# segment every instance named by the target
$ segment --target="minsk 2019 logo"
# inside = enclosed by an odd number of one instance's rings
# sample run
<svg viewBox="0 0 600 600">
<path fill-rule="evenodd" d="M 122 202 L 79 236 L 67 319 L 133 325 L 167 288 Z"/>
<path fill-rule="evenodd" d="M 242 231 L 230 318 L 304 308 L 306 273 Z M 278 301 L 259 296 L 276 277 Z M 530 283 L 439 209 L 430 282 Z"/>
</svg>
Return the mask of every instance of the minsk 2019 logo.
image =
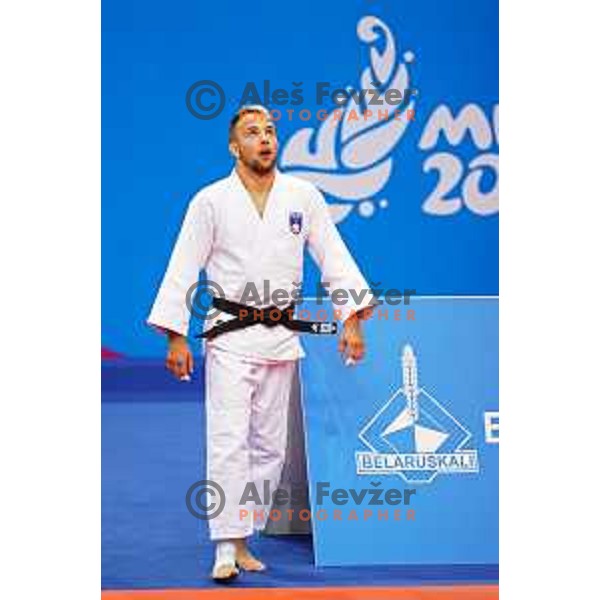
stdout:
<svg viewBox="0 0 600 600">
<path fill-rule="evenodd" d="M 409 127 L 413 129 L 415 101 L 418 91 L 412 84 L 413 67 L 417 58 L 412 49 L 401 50 L 399 42 L 385 22 L 373 15 L 360 18 L 357 27 L 358 40 L 369 48 L 369 64 L 360 72 L 359 81 L 345 87 L 351 97 L 341 111 L 341 117 L 334 111 L 316 127 L 304 127 L 293 133 L 283 148 L 279 165 L 282 171 L 309 180 L 326 195 L 333 220 L 338 224 L 354 212 L 366 220 L 390 205 L 390 199 L 384 190 L 391 176 L 399 147 Z M 491 107 L 475 102 L 469 102 L 458 109 L 441 102 L 427 118 L 418 143 L 419 151 L 424 152 L 422 172 L 437 174 L 437 182 L 422 202 L 422 212 L 435 218 L 450 217 L 466 210 L 480 217 L 495 216 L 499 210 L 499 165 L 498 154 L 499 132 L 499 108 L 496 103 Z M 411 101 L 400 106 L 383 101 L 374 106 L 361 101 L 357 90 L 376 92 L 382 100 L 390 90 L 411 91 Z"/>
<path fill-rule="evenodd" d="M 358 474 L 400 475 L 408 483 L 431 483 L 438 474 L 477 473 L 479 469 L 477 451 L 465 448 L 472 435 L 452 414 L 418 384 L 417 365 L 416 357 L 411 346 L 406 344 L 402 356 L 403 384 L 359 432 L 359 439 L 370 451 L 356 451 L 356 466 Z"/>
</svg>

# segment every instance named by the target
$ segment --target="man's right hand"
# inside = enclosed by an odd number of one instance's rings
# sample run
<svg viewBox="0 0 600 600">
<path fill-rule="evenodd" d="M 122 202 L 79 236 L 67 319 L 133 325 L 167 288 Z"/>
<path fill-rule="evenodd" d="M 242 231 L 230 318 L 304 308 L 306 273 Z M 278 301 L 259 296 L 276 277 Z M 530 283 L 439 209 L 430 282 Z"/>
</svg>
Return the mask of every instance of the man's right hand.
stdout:
<svg viewBox="0 0 600 600">
<path fill-rule="evenodd" d="M 191 376 L 193 369 L 193 357 L 185 336 L 171 332 L 168 333 L 168 350 L 166 362 L 167 369 L 178 379 Z"/>
</svg>

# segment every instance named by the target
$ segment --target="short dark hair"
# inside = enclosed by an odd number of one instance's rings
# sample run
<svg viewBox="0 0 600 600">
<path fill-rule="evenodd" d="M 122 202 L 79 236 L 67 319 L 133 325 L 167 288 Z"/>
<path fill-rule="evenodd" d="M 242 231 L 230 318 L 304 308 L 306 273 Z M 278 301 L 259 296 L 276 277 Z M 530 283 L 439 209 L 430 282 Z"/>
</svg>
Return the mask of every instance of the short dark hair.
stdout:
<svg viewBox="0 0 600 600">
<path fill-rule="evenodd" d="M 269 110 L 265 106 L 257 104 L 249 104 L 242 106 L 235 112 L 230 121 L 229 128 L 229 138 L 231 141 L 235 127 L 238 122 L 244 115 L 254 113 L 258 114 L 262 114 L 270 118 L 271 116 Z"/>
</svg>

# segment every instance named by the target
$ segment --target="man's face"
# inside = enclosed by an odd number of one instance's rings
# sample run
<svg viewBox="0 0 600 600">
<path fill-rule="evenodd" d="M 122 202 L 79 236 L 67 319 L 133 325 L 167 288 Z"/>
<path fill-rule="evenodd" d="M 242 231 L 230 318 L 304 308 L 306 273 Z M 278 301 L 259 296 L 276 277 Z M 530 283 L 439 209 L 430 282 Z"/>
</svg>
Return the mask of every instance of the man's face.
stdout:
<svg viewBox="0 0 600 600">
<path fill-rule="evenodd" d="M 261 113 L 247 113 L 242 116 L 236 124 L 231 145 L 232 151 L 243 164 L 258 174 L 266 174 L 273 170 L 276 163 L 278 144 L 275 127 L 272 121 L 268 116 Z"/>
</svg>

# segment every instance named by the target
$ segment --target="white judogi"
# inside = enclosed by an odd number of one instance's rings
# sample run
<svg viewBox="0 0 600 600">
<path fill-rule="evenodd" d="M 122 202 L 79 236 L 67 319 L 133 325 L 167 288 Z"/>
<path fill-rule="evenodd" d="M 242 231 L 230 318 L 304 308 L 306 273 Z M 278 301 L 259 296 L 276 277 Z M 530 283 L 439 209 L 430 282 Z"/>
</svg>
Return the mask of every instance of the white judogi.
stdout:
<svg viewBox="0 0 600 600">
<path fill-rule="evenodd" d="M 354 298 L 349 292 L 347 303 L 334 306 L 345 320 L 352 313 L 368 306 L 374 300 L 366 282 L 336 229 L 323 196 L 311 183 L 276 171 L 262 219 L 237 173 L 233 170 L 231 175 L 199 191 L 190 204 L 167 270 L 148 320 L 150 324 L 187 335 L 190 316 L 185 300 L 188 291 L 197 281 L 200 270 L 205 269 L 208 281 L 214 281 L 222 288 L 227 299 L 257 306 L 288 305 L 302 280 L 304 247 L 308 247 L 331 291 L 337 289 L 354 290 Z M 289 393 L 296 360 L 304 356 L 298 334 L 281 326 L 270 328 L 260 324 L 224 334 L 206 343 L 207 394 L 208 478 L 224 487 L 228 507 L 236 503 L 247 481 L 272 480 L 271 490 L 277 485 L 284 457 Z M 218 517 L 209 521 L 212 539 L 244 537 L 252 532 L 252 524 L 243 523 L 227 509 Z M 254 284 L 261 302 L 254 303 L 243 297 L 247 284 Z M 276 289 L 286 290 L 287 296 L 273 297 Z M 270 298 L 264 295 L 265 280 L 269 282 Z M 207 329 L 216 324 L 215 320 L 206 322 Z M 219 319 L 235 318 L 222 314 Z"/>
</svg>

